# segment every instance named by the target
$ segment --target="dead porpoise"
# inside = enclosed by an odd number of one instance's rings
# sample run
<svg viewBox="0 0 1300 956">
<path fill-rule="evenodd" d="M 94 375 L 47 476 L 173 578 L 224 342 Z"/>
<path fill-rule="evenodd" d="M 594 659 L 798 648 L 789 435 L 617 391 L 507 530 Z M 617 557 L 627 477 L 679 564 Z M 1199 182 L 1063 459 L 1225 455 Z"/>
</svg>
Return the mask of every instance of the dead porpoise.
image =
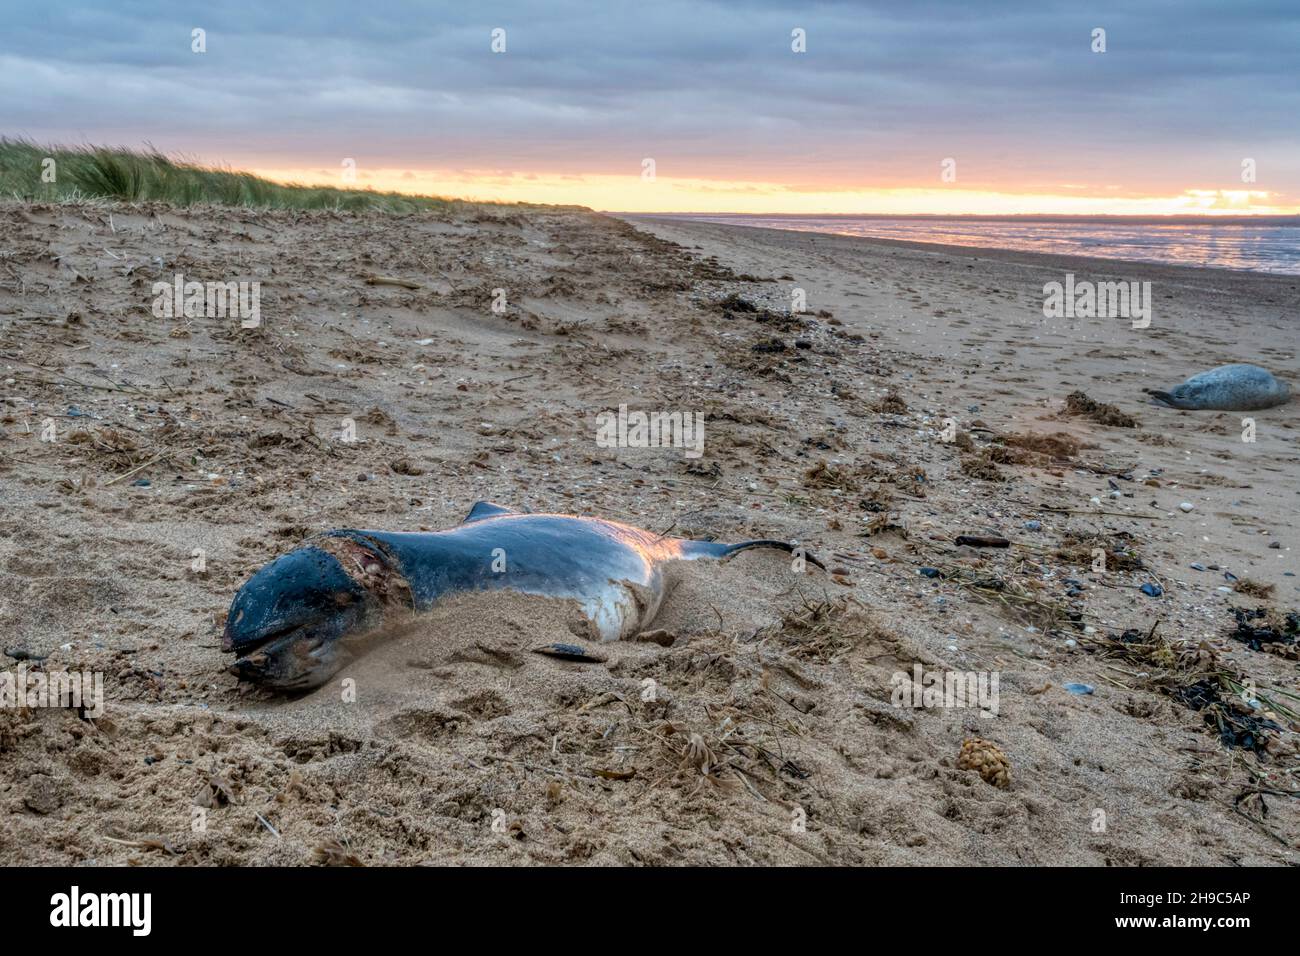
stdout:
<svg viewBox="0 0 1300 956">
<path fill-rule="evenodd" d="M 1144 389 L 1146 393 L 1165 405 L 1182 410 L 1220 410 L 1243 411 L 1264 409 L 1285 403 L 1290 397 L 1289 386 L 1261 367 L 1249 364 L 1228 364 L 1195 375 L 1168 391 Z"/>
<path fill-rule="evenodd" d="M 627 525 L 597 518 L 547 514 L 521 514 L 488 502 L 478 502 L 460 526 L 435 533 L 335 530 L 261 567 L 234 597 L 225 626 L 222 648 L 239 656 L 230 670 L 242 679 L 283 690 L 305 690 L 321 685 L 356 656 L 349 646 L 378 628 L 388 607 L 405 607 L 417 612 L 429 609 L 441 598 L 457 592 L 503 590 L 577 600 L 593 637 L 606 641 L 630 637 L 645 629 L 657 613 L 665 591 L 664 563 L 671 561 L 726 557 L 750 548 L 774 548 L 798 554 L 794 545 L 775 540 L 754 540 L 731 544 L 667 538 Z M 808 562 L 823 567 L 812 555 L 803 555 Z"/>
</svg>

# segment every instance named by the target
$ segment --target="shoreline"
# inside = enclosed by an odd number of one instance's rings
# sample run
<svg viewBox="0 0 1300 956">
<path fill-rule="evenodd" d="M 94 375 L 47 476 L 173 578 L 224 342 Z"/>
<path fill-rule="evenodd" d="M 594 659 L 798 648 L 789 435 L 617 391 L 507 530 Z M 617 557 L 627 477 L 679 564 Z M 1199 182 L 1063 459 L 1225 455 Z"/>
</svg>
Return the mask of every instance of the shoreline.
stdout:
<svg viewBox="0 0 1300 956">
<path fill-rule="evenodd" d="M 981 258 L 1000 261 L 1012 261 L 1019 257 L 1028 257 L 1040 265 L 1056 265 L 1076 262 L 1095 263 L 1098 271 L 1109 267 L 1112 275 L 1120 265 L 1135 270 L 1161 270 L 1224 273 L 1235 276 L 1257 276 L 1289 281 L 1291 285 L 1300 285 L 1300 275 L 1207 265 L 1191 265 L 1065 253 L 1040 252 L 1000 247 L 969 246 L 808 230 L 783 229 L 767 226 L 754 226 L 737 223 L 722 223 L 656 214 L 629 214 L 597 213 L 633 223 L 655 221 L 667 224 L 693 224 L 741 230 L 757 230 L 832 239 L 853 240 L 867 243 L 908 248 L 954 256 L 968 256 L 977 260 Z"/>
</svg>

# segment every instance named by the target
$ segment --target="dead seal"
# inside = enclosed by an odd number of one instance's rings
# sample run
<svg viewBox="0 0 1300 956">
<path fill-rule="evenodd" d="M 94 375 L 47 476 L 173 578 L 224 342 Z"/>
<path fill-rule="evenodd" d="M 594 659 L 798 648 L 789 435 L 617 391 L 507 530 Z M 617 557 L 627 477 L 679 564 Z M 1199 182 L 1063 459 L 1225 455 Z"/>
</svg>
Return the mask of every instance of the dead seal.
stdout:
<svg viewBox="0 0 1300 956">
<path fill-rule="evenodd" d="M 722 559 L 753 547 L 797 551 L 790 543 L 764 539 L 728 544 L 662 537 L 635 527 L 603 519 L 552 514 L 521 514 L 488 502 L 478 502 L 460 526 L 434 533 L 333 530 L 260 568 L 238 591 L 227 615 L 222 648 L 239 656 L 230 670 L 244 680 L 279 689 L 304 690 L 321 685 L 355 656 L 355 646 L 377 630 L 392 607 L 426 611 L 442 598 L 456 592 L 506 590 L 578 601 L 590 636 L 600 640 L 631 638 L 650 625 L 667 589 L 663 566 L 672 560 Z M 823 567 L 812 555 L 804 555 L 811 564 Z"/>
<path fill-rule="evenodd" d="M 1227 364 L 1193 376 L 1168 391 L 1144 389 L 1146 393 L 1165 405 L 1182 410 L 1218 410 L 1241 411 L 1264 409 L 1285 403 L 1290 398 L 1290 387 L 1263 368 L 1249 364 Z"/>
</svg>

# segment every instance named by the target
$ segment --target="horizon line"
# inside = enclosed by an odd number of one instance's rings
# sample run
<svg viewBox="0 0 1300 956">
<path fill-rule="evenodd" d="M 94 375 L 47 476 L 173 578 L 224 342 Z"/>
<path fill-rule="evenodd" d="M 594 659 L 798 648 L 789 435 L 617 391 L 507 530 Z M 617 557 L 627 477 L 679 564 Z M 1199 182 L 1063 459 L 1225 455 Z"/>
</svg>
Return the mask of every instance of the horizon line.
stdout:
<svg viewBox="0 0 1300 956">
<path fill-rule="evenodd" d="M 1112 214 L 1012 213 L 995 214 L 989 213 L 800 213 L 709 211 L 711 212 L 593 210 L 602 214 L 642 218 L 659 216 L 699 218 L 716 217 L 764 219 L 875 219 L 890 220 L 907 219 L 932 220 L 1070 222 L 1089 221 L 1110 221 L 1134 224 L 1177 222 L 1187 224 L 1255 224 L 1300 225 L 1300 214 L 1261 213 L 1257 214 L 1227 213 Z"/>
</svg>

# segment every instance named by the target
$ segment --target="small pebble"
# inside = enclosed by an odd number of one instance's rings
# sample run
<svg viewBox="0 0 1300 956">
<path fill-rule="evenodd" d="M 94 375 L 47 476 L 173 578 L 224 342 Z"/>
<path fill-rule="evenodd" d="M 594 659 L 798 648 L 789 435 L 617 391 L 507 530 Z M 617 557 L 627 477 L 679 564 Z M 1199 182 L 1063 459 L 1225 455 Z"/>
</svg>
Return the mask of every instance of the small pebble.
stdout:
<svg viewBox="0 0 1300 956">
<path fill-rule="evenodd" d="M 1193 563 L 1189 566 L 1193 569 L 1199 571 L 1206 571 L 1207 569 L 1205 566 L 1199 563 Z"/>
<path fill-rule="evenodd" d="M 918 569 L 920 574 L 928 578 L 937 578 L 941 576 L 940 572 L 937 568 L 929 567 L 922 567 Z"/>
<path fill-rule="evenodd" d="M 1041 521 L 1036 520 L 1029 520 L 1024 522 L 1024 528 L 1029 531 L 1040 531 L 1042 527 Z"/>
<path fill-rule="evenodd" d="M 1185 513 L 1192 511 L 1194 506 L 1189 502 L 1186 501 L 1179 504 L 1179 509 Z"/>
</svg>

